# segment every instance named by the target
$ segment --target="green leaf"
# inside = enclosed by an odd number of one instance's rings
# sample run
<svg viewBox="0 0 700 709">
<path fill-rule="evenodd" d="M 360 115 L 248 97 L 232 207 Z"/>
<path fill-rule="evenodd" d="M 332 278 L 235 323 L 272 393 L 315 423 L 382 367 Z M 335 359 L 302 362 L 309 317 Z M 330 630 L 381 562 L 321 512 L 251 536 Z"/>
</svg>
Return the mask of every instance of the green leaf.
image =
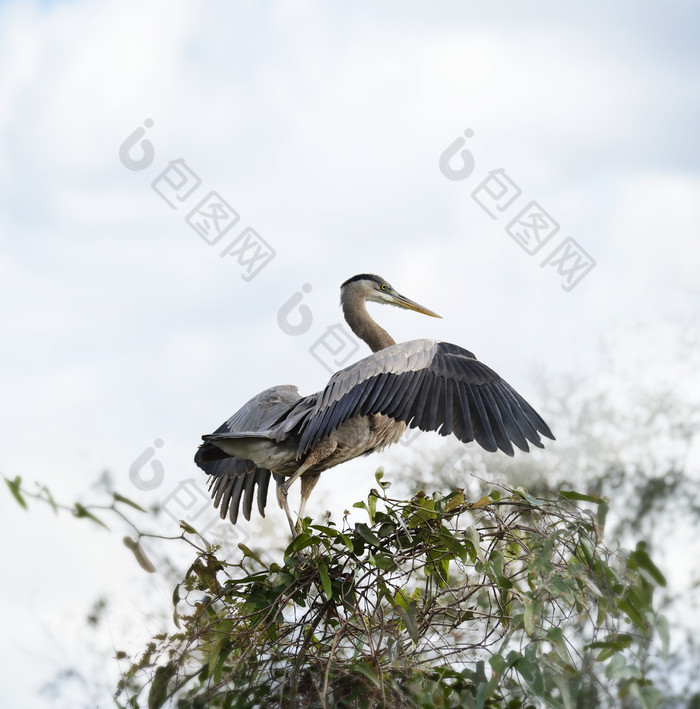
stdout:
<svg viewBox="0 0 700 709">
<path fill-rule="evenodd" d="M 524 600 L 524 605 L 523 624 L 526 632 L 531 636 L 533 635 L 535 631 L 536 621 L 540 611 L 539 604 L 532 599 L 526 597 Z"/>
<path fill-rule="evenodd" d="M 339 531 L 330 526 L 311 524 L 309 528 L 323 533 L 331 538 L 335 538 L 339 536 Z"/>
<path fill-rule="evenodd" d="M 98 518 L 80 503 L 74 503 L 74 508 L 73 513 L 75 517 L 80 518 L 86 518 L 90 519 L 106 529 L 109 529 L 107 525 Z"/>
<path fill-rule="evenodd" d="M 390 487 L 392 483 L 388 482 L 383 482 L 384 473 L 384 469 L 385 468 L 381 467 L 376 470 L 375 475 L 375 479 L 382 489 L 386 489 Z"/>
<path fill-rule="evenodd" d="M 597 521 L 600 534 L 604 530 L 608 512 L 609 510 L 609 506 L 606 501 L 605 505 L 604 503 L 599 504 L 598 510 Z"/>
<path fill-rule="evenodd" d="M 631 682 L 629 685 L 629 695 L 639 701 L 639 705 L 644 709 L 658 709 L 664 698 L 660 691 L 656 688 L 647 684 L 640 686 L 641 682 Z"/>
<path fill-rule="evenodd" d="M 652 580 L 662 587 L 666 586 L 666 580 L 663 574 L 653 562 L 649 556 L 645 549 L 645 545 L 639 543 L 635 551 L 631 553 L 628 562 L 629 568 L 638 568 L 646 572 Z"/>
<path fill-rule="evenodd" d="M 377 503 L 377 496 L 371 493 L 368 497 L 368 510 L 371 524 L 374 524 L 375 520 Z"/>
<path fill-rule="evenodd" d="M 43 485 L 41 487 L 42 492 L 45 494 L 46 498 L 52 509 L 55 514 L 58 514 L 58 507 L 50 491 L 47 486 Z"/>
<path fill-rule="evenodd" d="M 324 593 L 327 599 L 330 600 L 333 595 L 332 590 L 332 586 L 328 571 L 326 564 L 322 564 L 324 563 L 318 565 L 319 574 Z"/>
<path fill-rule="evenodd" d="M 507 664 L 505 658 L 499 653 L 495 653 L 488 660 L 491 667 L 495 675 L 500 677 L 505 669 L 507 669 Z"/>
<path fill-rule="evenodd" d="M 546 639 L 550 642 L 562 661 L 568 664 L 571 660 L 564 637 L 562 629 L 559 627 L 551 627 L 547 630 Z"/>
<path fill-rule="evenodd" d="M 539 507 L 542 505 L 542 501 L 529 494 L 525 489 L 521 488 L 517 490 L 517 494 L 523 498 L 531 505 L 535 507 Z"/>
<path fill-rule="evenodd" d="M 489 556 L 489 561 L 497 577 L 503 576 L 504 564 L 504 557 L 502 551 L 498 547 L 494 547 L 491 552 Z"/>
<path fill-rule="evenodd" d="M 199 534 L 196 529 L 187 523 L 183 520 L 180 520 L 180 528 L 187 533 L 194 534 L 199 536 Z"/>
<path fill-rule="evenodd" d="M 305 532 L 301 532 L 288 546 L 284 556 L 286 556 L 302 550 L 319 542 L 319 537 L 310 535 Z"/>
<path fill-rule="evenodd" d="M 582 501 L 590 502 L 598 505 L 602 504 L 606 504 L 605 499 L 596 495 L 592 496 L 574 491 L 564 491 L 560 490 L 559 495 L 564 498 L 569 500 Z"/>
<path fill-rule="evenodd" d="M 612 600 L 606 597 L 607 596 L 602 596 L 598 601 L 598 609 L 596 614 L 596 618 L 595 625 L 599 628 L 603 625 L 606 620 L 609 608 L 611 604 Z"/>
<path fill-rule="evenodd" d="M 419 637 L 419 631 L 415 613 L 416 605 L 415 601 L 411 601 L 405 608 L 400 605 L 395 606 L 395 610 L 396 612 L 402 620 L 413 642 L 417 644 Z"/>
<path fill-rule="evenodd" d="M 445 512 L 449 512 L 456 508 L 462 506 L 465 502 L 465 497 L 463 493 L 454 493 L 447 502 L 445 506 Z"/>
<path fill-rule="evenodd" d="M 544 689 L 544 683 L 539 664 L 536 658 L 526 651 L 525 656 L 520 655 L 511 663 L 516 670 L 534 691 L 535 694 L 541 696 Z M 508 658 L 510 660 L 513 653 L 511 653 Z"/>
<path fill-rule="evenodd" d="M 463 563 L 467 563 L 468 553 L 467 545 L 462 542 L 459 538 L 455 536 L 442 524 L 438 531 L 439 540 L 446 546 L 452 558 L 459 558 Z"/>
<path fill-rule="evenodd" d="M 370 554 L 369 559 L 370 563 L 374 564 L 377 568 L 383 571 L 390 571 L 396 569 L 397 565 L 393 558 L 381 553 L 374 554 Z"/>
<path fill-rule="evenodd" d="M 233 627 L 233 619 L 226 618 L 215 624 L 214 631 L 217 637 L 213 645 L 207 659 L 207 676 L 215 679 L 217 669 L 220 676 L 223 667 L 223 663 L 231 650 L 230 637 Z"/>
<path fill-rule="evenodd" d="M 238 546 L 244 554 L 244 557 L 249 557 L 253 559 L 261 566 L 267 570 L 267 565 L 263 562 L 259 555 L 244 544 L 242 543 L 238 543 Z"/>
<path fill-rule="evenodd" d="M 165 703 L 168 698 L 168 685 L 170 681 L 176 673 L 176 667 L 175 663 L 171 661 L 165 665 L 157 668 L 155 674 L 148 696 L 148 709 L 158 709 Z"/>
<path fill-rule="evenodd" d="M 343 542 L 351 554 L 354 550 L 354 546 L 352 540 L 345 534 L 341 532 L 339 535 Z"/>
<path fill-rule="evenodd" d="M 112 495 L 115 502 L 120 502 L 129 506 L 137 510 L 145 513 L 146 511 L 145 509 L 133 501 L 115 492 L 112 492 Z"/>
<path fill-rule="evenodd" d="M 397 605 L 405 609 L 411 601 L 410 594 L 405 590 L 401 589 L 397 589 L 394 595 L 393 599 L 393 603 L 395 606 Z"/>
<path fill-rule="evenodd" d="M 11 493 L 20 506 L 26 510 L 27 509 L 27 504 L 24 498 L 21 493 L 21 476 L 18 475 L 12 480 L 5 478 L 5 481 L 9 488 Z"/>
<path fill-rule="evenodd" d="M 433 512 L 435 508 L 436 501 L 432 498 L 422 497 L 419 501 L 419 507 L 428 511 Z"/>
<path fill-rule="evenodd" d="M 214 683 L 219 683 L 224 670 L 225 662 L 231 652 L 234 648 L 234 644 L 227 638 L 222 644 L 219 653 L 217 663 L 212 676 Z"/>
<path fill-rule="evenodd" d="M 624 612 L 633 623 L 643 630 L 646 630 L 646 624 L 642 615 L 630 600 L 626 598 L 623 598 L 618 600 L 617 606 Z"/>
<path fill-rule="evenodd" d="M 134 540 L 127 536 L 125 536 L 122 541 L 126 547 L 131 550 L 140 566 L 149 573 L 154 573 L 156 570 L 153 564 L 148 558 L 142 548 L 139 540 Z"/>
<path fill-rule="evenodd" d="M 597 655 L 596 660 L 600 662 L 604 661 L 616 654 L 630 647 L 633 640 L 633 636 L 626 633 L 611 633 L 602 641 L 596 641 L 584 646 L 584 649 L 599 649 L 602 651 Z"/>
<path fill-rule="evenodd" d="M 606 667 L 605 674 L 609 679 L 619 679 L 626 678 L 641 679 L 642 675 L 641 671 L 638 667 L 626 664 L 624 656 L 621 654 L 615 654 Z"/>
<path fill-rule="evenodd" d="M 173 591 L 172 599 L 173 603 L 173 620 L 176 627 L 180 629 L 179 617 L 178 613 L 177 608 L 180 598 L 179 591 L 181 585 L 179 582 L 175 587 Z"/>
<path fill-rule="evenodd" d="M 483 507 L 491 504 L 493 500 L 490 496 L 484 495 L 477 501 L 470 504 L 470 509 L 475 509 Z"/>
<path fill-rule="evenodd" d="M 381 683 L 379 679 L 373 669 L 365 662 L 360 662 L 355 665 L 351 666 L 353 670 L 363 675 L 371 681 L 375 686 L 380 687 Z"/>
<path fill-rule="evenodd" d="M 379 539 L 369 528 L 366 524 L 362 523 L 357 523 L 355 526 L 356 532 L 367 542 L 378 548 L 381 548 L 381 543 Z"/>
<path fill-rule="evenodd" d="M 475 709 L 484 709 L 485 706 L 486 694 L 488 690 L 488 685 L 484 682 L 479 685 L 477 693 L 475 700 Z"/>
<path fill-rule="evenodd" d="M 483 561 L 484 555 L 481 545 L 481 541 L 479 533 L 474 527 L 468 527 L 464 533 L 466 539 L 471 542 L 474 550 L 474 555 L 471 559 L 477 558 Z"/>
<path fill-rule="evenodd" d="M 410 516 L 408 523 L 409 528 L 413 529 L 427 522 L 427 521 L 436 519 L 437 515 L 435 511 L 435 500 L 424 497 L 423 496 L 418 502 L 418 509 Z"/>
<path fill-rule="evenodd" d="M 556 596 L 563 600 L 569 605 L 574 605 L 579 591 L 579 589 L 573 579 L 559 576 L 554 576 L 549 579 L 547 584 L 548 590 Z"/>
</svg>

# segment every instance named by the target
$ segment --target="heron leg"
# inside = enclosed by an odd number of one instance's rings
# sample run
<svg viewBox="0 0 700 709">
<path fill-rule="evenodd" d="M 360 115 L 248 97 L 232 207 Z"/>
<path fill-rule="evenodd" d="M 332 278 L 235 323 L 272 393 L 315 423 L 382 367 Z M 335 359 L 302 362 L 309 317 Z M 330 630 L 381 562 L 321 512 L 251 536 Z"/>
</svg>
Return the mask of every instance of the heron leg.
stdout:
<svg viewBox="0 0 700 709">
<path fill-rule="evenodd" d="M 287 501 L 287 496 L 288 492 L 285 485 L 283 484 L 277 487 L 277 492 L 278 502 L 285 512 L 290 528 L 292 534 L 292 538 L 296 538 L 296 532 L 295 525 L 292 518 Z"/>
<path fill-rule="evenodd" d="M 301 478 L 301 500 L 297 518 L 298 520 L 297 525 L 303 519 L 306 505 L 309 497 L 320 476 L 320 472 L 315 474 L 307 474 Z"/>
<path fill-rule="evenodd" d="M 278 502 L 285 512 L 289 523 L 293 538 L 297 537 L 296 525 L 293 521 L 287 501 L 288 492 L 291 485 L 312 467 L 330 456 L 337 447 L 337 442 L 331 438 L 327 438 L 312 449 L 307 456 L 303 463 L 290 478 L 278 486 L 277 491 Z M 298 520 L 305 509 L 307 499 L 318 479 L 319 473 L 302 478 L 301 502 Z"/>
</svg>

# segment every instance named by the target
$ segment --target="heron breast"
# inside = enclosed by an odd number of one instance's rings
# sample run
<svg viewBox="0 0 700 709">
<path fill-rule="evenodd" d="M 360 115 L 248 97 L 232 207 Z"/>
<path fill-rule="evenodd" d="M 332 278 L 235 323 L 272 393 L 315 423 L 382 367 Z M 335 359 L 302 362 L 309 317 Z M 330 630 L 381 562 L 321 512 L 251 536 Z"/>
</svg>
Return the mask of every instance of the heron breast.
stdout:
<svg viewBox="0 0 700 709">
<path fill-rule="evenodd" d="M 406 428 L 406 424 L 381 414 L 373 414 L 369 416 L 375 444 L 371 450 L 380 450 L 385 447 L 399 441 Z"/>
<path fill-rule="evenodd" d="M 356 416 L 340 425 L 332 434 L 338 445 L 335 457 L 349 460 L 355 457 L 372 453 L 398 441 L 406 428 L 405 424 L 380 414 L 371 414 L 366 416 Z"/>
<path fill-rule="evenodd" d="M 330 434 L 327 440 L 333 440 L 337 445 L 331 454 L 309 469 L 307 473 L 316 474 L 363 455 L 367 455 L 398 441 L 406 427 L 404 423 L 395 420 L 383 415 L 373 414 L 365 416 L 356 416 L 344 422 Z M 290 474 L 285 470 L 275 470 L 285 475 Z"/>
</svg>

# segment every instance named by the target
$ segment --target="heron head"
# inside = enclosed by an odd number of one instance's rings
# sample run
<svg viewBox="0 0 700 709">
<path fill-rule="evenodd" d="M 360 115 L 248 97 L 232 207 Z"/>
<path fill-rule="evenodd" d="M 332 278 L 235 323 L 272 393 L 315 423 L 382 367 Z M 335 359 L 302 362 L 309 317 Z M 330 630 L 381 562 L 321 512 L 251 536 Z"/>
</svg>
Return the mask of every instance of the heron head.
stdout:
<svg viewBox="0 0 700 709">
<path fill-rule="evenodd" d="M 438 314 L 413 301 L 397 292 L 386 280 L 375 274 L 361 274 L 353 277 L 344 282 L 341 287 L 341 301 L 351 294 L 360 296 L 363 300 L 388 304 L 417 312 L 433 317 L 442 318 Z"/>
</svg>

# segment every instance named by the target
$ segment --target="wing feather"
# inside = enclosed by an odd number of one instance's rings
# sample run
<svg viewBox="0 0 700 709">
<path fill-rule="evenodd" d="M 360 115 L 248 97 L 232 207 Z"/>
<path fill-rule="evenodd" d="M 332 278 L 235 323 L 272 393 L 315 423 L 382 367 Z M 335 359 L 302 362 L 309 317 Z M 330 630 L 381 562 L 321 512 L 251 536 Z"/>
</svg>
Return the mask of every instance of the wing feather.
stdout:
<svg viewBox="0 0 700 709">
<path fill-rule="evenodd" d="M 259 478 L 258 483 L 256 501 L 257 499 L 257 506 L 259 514 L 263 517 L 265 516 L 265 509 L 269 484 L 271 475 L 267 475 L 265 476 L 258 476 Z"/>
<path fill-rule="evenodd" d="M 423 430 L 429 430 L 433 431 L 437 429 L 437 416 L 438 402 L 441 394 L 440 385 L 441 377 L 432 377 L 427 380 L 430 382 L 430 388 L 426 395 L 426 400 L 419 427 Z"/>
<path fill-rule="evenodd" d="M 413 376 L 407 379 L 403 386 L 397 385 L 396 388 L 399 394 L 393 406 L 389 407 L 386 414 L 396 419 L 408 422 L 410 418 L 410 412 L 415 398 L 422 385 L 423 380 L 426 374 L 426 369 L 415 371 Z"/>
<path fill-rule="evenodd" d="M 249 521 L 255 496 L 256 476 L 252 475 L 248 475 L 243 478 L 244 482 L 243 489 L 243 499 L 242 510 L 244 517 Z"/>
<path fill-rule="evenodd" d="M 241 499 L 245 485 L 246 477 L 239 477 L 234 479 L 229 499 L 229 518 L 232 524 L 236 524 L 239 512 Z"/>
<path fill-rule="evenodd" d="M 506 430 L 505 417 L 510 414 L 510 410 L 506 408 L 501 409 L 494 398 L 491 388 L 487 387 L 480 387 L 480 392 L 491 423 L 491 428 L 499 448 L 508 454 L 513 455 L 514 451 L 512 446 L 510 437 Z"/>
<path fill-rule="evenodd" d="M 465 390 L 455 383 L 453 390 L 453 409 L 454 413 L 453 426 L 454 432 L 458 439 L 465 442 L 474 440 L 474 432 L 470 405 Z"/>
<path fill-rule="evenodd" d="M 448 378 L 444 378 L 443 389 L 443 397 L 441 415 L 442 424 L 438 432 L 444 436 L 449 435 L 452 431 L 454 417 L 453 400 L 453 384 L 452 380 Z"/>
<path fill-rule="evenodd" d="M 475 439 L 482 447 L 491 452 L 495 452 L 498 448 L 481 396 L 480 390 L 475 384 L 467 384 L 467 394 L 468 400 L 471 406 Z"/>
<path fill-rule="evenodd" d="M 385 410 L 393 410 L 403 397 L 404 393 L 399 380 L 395 374 L 390 375 L 391 381 L 390 386 L 385 388 L 384 395 L 381 401 L 377 403 Z"/>
<path fill-rule="evenodd" d="M 231 488 L 236 478 L 232 477 L 211 477 L 209 488 L 216 508 L 220 508 L 221 517 L 224 519 L 227 514 Z M 222 500 L 224 501 L 222 505 Z"/>
<path fill-rule="evenodd" d="M 396 377 L 390 373 L 383 373 L 378 376 L 375 384 L 368 391 L 362 406 L 362 410 L 366 411 L 370 411 L 374 409 L 380 409 L 384 406 L 386 399 L 392 395 L 395 391 L 392 386 Z"/>
<path fill-rule="evenodd" d="M 416 340 L 386 348 L 335 374 L 317 398 L 298 428 L 300 434 L 299 455 L 303 455 L 345 421 L 357 415 L 382 414 L 406 423 L 412 428 L 437 431 L 443 435 L 453 433 L 464 442 L 475 440 L 488 451 L 500 449 L 510 455 L 514 454 L 513 443 L 523 450 L 528 450 L 528 442 L 541 447 L 539 434 L 554 438 L 545 422 L 529 404 L 496 373 L 477 359 L 472 353 L 456 345 L 428 340 Z"/>
<path fill-rule="evenodd" d="M 510 402 L 504 395 L 500 386 L 494 386 L 491 392 L 493 396 L 497 401 L 499 407 L 503 414 L 503 418 L 509 439 L 519 448 L 527 453 L 529 449 L 526 435 L 522 430 L 518 422 L 516 415 Z"/>
<path fill-rule="evenodd" d="M 414 428 L 420 428 L 420 425 L 427 402 L 431 387 L 432 378 L 428 376 L 424 376 L 419 389 L 413 402 L 410 402 L 411 405 L 408 413 L 412 419 L 410 425 Z"/>
</svg>

